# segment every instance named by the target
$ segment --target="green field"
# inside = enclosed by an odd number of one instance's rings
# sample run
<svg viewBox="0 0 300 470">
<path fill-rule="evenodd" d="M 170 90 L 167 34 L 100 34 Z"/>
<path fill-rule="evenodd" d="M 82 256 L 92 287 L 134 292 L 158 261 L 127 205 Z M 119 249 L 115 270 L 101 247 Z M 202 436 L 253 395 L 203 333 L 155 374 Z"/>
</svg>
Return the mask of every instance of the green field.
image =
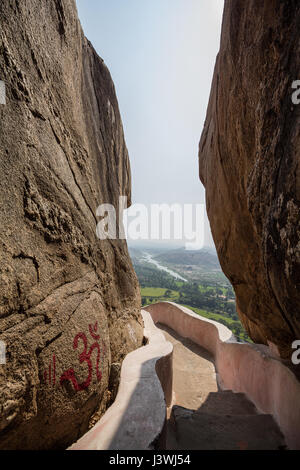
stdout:
<svg viewBox="0 0 300 470">
<path fill-rule="evenodd" d="M 223 273 L 217 273 L 207 272 L 204 277 L 198 280 L 184 282 L 176 279 L 165 272 L 141 262 L 135 260 L 134 265 L 141 287 L 142 306 L 151 304 L 162 301 L 170 301 L 185 306 L 203 317 L 216 321 L 225 325 L 231 330 L 238 340 L 242 341 L 251 342 L 238 317 L 235 305 L 235 297 L 233 289 L 228 280 L 224 279 Z"/>
<path fill-rule="evenodd" d="M 143 287 L 145 288 L 141 288 L 141 296 L 144 298 L 164 298 L 164 300 L 169 299 L 178 299 L 179 297 L 179 292 L 173 290 L 165 289 L 167 288 L 149 287 Z"/>
<path fill-rule="evenodd" d="M 219 322 L 225 321 L 228 325 L 236 323 L 234 322 L 236 321 L 230 318 L 231 317 L 226 317 L 222 315 L 210 312 L 200 309 L 186 305 L 182 305 L 187 308 L 188 308 L 193 311 L 199 315 L 212 320 Z"/>
<path fill-rule="evenodd" d="M 243 328 L 239 320 L 231 317 L 227 313 L 222 314 L 191 306 L 185 303 L 180 302 L 181 305 L 193 311 L 197 314 L 204 317 L 218 322 L 228 327 L 233 333 L 239 341 L 252 342 Z M 142 304 L 147 305 L 163 301 L 179 302 L 180 298 L 180 292 L 166 288 L 152 287 L 141 287 Z M 203 292 L 213 290 L 212 288 L 199 285 L 199 290 Z M 182 287 L 180 284 L 178 288 Z"/>
</svg>

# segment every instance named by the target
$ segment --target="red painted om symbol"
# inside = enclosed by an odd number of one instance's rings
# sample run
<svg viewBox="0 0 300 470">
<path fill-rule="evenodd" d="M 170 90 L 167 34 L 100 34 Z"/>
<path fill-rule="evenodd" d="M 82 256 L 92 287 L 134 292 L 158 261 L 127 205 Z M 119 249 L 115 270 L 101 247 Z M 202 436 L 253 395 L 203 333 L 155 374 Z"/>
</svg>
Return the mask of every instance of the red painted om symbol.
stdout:
<svg viewBox="0 0 300 470">
<path fill-rule="evenodd" d="M 94 350 L 97 349 L 97 353 L 96 370 L 97 380 L 100 381 L 102 377 L 101 371 L 99 371 L 100 347 L 98 341 L 100 338 L 100 336 L 96 334 L 98 327 L 98 322 L 93 326 L 89 324 L 89 330 L 90 334 L 95 341 L 87 353 L 88 346 L 87 342 L 87 338 L 85 334 L 81 332 L 76 335 L 73 342 L 73 349 L 77 349 L 79 340 L 80 338 L 82 341 L 84 346 L 84 350 L 79 356 L 79 360 L 80 364 L 86 362 L 88 366 L 88 376 L 86 380 L 79 384 L 76 378 L 74 369 L 72 368 L 69 369 L 62 374 L 60 378 L 60 384 L 62 385 L 64 381 L 70 380 L 74 387 L 75 391 L 81 391 L 88 388 L 91 382 L 92 378 L 93 367 L 91 359 L 91 356 Z"/>
</svg>

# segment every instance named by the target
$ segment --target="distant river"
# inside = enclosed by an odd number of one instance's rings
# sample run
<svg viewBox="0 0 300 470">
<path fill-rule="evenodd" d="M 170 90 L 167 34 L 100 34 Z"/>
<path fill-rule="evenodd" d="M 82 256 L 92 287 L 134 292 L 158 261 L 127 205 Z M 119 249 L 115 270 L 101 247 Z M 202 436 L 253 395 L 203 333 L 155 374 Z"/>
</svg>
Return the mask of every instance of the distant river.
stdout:
<svg viewBox="0 0 300 470">
<path fill-rule="evenodd" d="M 188 281 L 177 273 L 164 266 L 161 265 L 157 260 L 153 259 L 153 256 L 148 253 L 144 252 L 143 255 L 143 259 L 148 262 L 154 264 L 158 269 L 166 272 L 175 278 L 179 280 L 181 280 L 185 282 L 189 282 Z"/>
</svg>

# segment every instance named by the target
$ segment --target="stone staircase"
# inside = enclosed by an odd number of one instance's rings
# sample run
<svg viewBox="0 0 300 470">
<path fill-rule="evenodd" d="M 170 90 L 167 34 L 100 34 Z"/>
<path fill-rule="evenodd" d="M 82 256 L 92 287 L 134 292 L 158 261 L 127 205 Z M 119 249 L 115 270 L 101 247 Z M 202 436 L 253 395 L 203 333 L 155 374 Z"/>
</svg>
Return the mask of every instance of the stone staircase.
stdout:
<svg viewBox="0 0 300 470">
<path fill-rule="evenodd" d="M 282 434 L 271 415 L 259 414 L 254 405 L 241 393 L 234 393 L 230 391 L 211 392 L 203 405 L 197 410 L 192 410 L 176 405 L 172 407 L 171 414 L 167 427 L 167 448 L 171 450 L 266 450 L 278 450 L 286 448 Z"/>
<path fill-rule="evenodd" d="M 128 354 L 122 364 L 119 388 L 116 399 L 101 418 L 91 429 L 69 448 L 73 450 L 227 450 L 275 450 L 300 449 L 300 433 L 299 382 L 288 368 L 258 345 L 240 344 L 233 340 L 231 331 L 217 322 L 202 318 L 185 308 L 169 302 L 160 302 L 142 310 L 144 325 L 144 346 Z M 238 390 L 245 393 L 237 393 L 232 390 Z"/>
<path fill-rule="evenodd" d="M 169 408 L 166 430 L 165 445 L 167 450 L 281 450 L 286 449 L 284 438 L 278 426 L 271 415 L 259 413 L 254 404 L 242 393 L 235 393 L 229 390 L 220 390 L 212 356 L 205 350 L 186 338 L 180 336 L 170 328 L 158 323 L 156 325 L 173 345 L 173 406 Z"/>
</svg>

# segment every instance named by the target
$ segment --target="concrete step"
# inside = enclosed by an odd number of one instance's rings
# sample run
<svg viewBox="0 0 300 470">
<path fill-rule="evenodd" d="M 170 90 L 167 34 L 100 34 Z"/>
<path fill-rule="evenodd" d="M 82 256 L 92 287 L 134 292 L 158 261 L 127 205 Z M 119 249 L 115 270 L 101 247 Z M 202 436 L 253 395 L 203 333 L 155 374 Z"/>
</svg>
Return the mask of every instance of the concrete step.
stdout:
<svg viewBox="0 0 300 470">
<path fill-rule="evenodd" d="M 205 401 L 201 406 L 196 412 L 199 413 L 208 413 L 224 415 L 252 415 L 259 414 L 254 404 L 242 393 L 236 393 L 229 391 L 210 392 Z"/>
<path fill-rule="evenodd" d="M 272 416 L 264 414 L 243 414 L 232 415 L 208 413 L 189 410 L 179 406 L 174 406 L 172 410 L 171 417 L 168 423 L 168 429 L 167 448 L 170 450 L 277 450 L 286 448 L 283 436 Z"/>
</svg>

